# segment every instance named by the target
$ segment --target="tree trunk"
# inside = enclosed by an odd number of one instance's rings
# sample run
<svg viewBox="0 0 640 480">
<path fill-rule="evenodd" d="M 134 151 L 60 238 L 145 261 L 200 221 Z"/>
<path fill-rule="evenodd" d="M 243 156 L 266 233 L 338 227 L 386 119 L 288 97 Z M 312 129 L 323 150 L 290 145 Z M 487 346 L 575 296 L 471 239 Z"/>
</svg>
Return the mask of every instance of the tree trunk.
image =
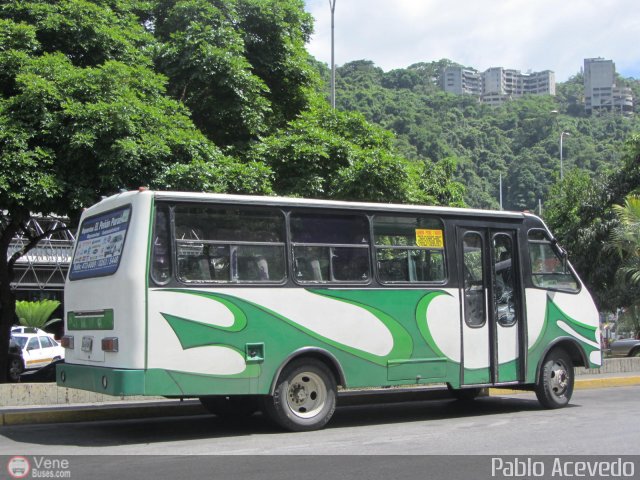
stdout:
<svg viewBox="0 0 640 480">
<path fill-rule="evenodd" d="M 8 366 L 8 355 L 10 335 L 10 330 L 15 318 L 15 296 L 11 288 L 11 284 L 14 275 L 12 266 L 9 265 L 8 258 L 8 251 L 11 241 L 15 235 L 20 229 L 20 221 L 12 216 L 11 219 L 5 228 L 0 230 L 0 323 L 0 383 L 5 383 L 7 380 Z"/>
</svg>

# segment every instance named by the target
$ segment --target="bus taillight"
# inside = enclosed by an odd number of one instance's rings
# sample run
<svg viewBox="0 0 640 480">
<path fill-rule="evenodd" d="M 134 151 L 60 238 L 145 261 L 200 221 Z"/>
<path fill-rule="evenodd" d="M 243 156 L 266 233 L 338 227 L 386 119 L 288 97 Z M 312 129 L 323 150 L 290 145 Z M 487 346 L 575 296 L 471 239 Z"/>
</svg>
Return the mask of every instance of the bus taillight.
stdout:
<svg viewBox="0 0 640 480">
<path fill-rule="evenodd" d="M 73 350 L 74 348 L 74 337 L 69 335 L 65 335 L 61 338 L 60 343 L 63 348 Z"/>
<path fill-rule="evenodd" d="M 119 346 L 118 338 L 116 337 L 107 337 L 102 339 L 101 343 L 102 347 L 102 350 L 106 352 L 118 352 Z"/>
</svg>

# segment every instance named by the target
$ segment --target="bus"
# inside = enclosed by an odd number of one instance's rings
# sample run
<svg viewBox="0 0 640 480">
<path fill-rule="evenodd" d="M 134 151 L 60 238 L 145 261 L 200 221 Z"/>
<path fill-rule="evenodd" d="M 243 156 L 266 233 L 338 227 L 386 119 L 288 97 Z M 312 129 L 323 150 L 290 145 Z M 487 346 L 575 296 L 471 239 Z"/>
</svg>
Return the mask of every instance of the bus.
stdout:
<svg viewBox="0 0 640 480">
<path fill-rule="evenodd" d="M 600 367 L 599 314 L 589 293 L 568 261 L 566 254 L 540 218 L 528 213 L 437 207 L 198 193 L 150 191 L 144 188 L 107 198 L 83 212 L 65 288 L 65 363 L 57 369 L 57 385 L 118 396 L 141 395 L 199 399 L 208 410 L 221 415 L 251 413 L 259 409 L 285 429 L 301 431 L 323 428 L 334 412 L 338 389 L 445 384 L 456 398 L 471 399 L 487 386 L 534 390 L 544 408 L 567 406 L 573 391 L 575 366 Z"/>
</svg>

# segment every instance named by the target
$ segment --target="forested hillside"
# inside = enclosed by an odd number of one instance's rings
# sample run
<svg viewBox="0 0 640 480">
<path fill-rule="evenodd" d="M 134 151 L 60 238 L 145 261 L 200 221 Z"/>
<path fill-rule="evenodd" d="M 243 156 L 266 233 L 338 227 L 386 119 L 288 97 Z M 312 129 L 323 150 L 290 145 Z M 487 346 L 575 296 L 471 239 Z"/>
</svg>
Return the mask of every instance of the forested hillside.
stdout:
<svg viewBox="0 0 640 480">
<path fill-rule="evenodd" d="M 336 74 L 337 108 L 362 113 L 369 121 L 395 132 L 398 153 L 429 168 L 432 162 L 450 165 L 455 162 L 455 177 L 466 187 L 465 200 L 470 207 L 499 207 L 499 177 L 503 178 L 503 205 L 505 209 L 521 210 L 537 208 L 539 201 L 546 203 L 550 188 L 560 177 L 559 137 L 562 131 L 569 132 L 563 143 L 565 176 L 571 169 L 583 169 L 594 175 L 619 167 L 624 144 L 632 132 L 640 130 L 639 108 L 636 100 L 636 115 L 631 117 L 605 112 L 588 116 L 584 112 L 582 74 L 577 74 L 564 83 L 557 83 L 557 96 L 532 96 L 514 100 L 496 108 L 480 104 L 475 97 L 447 94 L 438 87 L 438 79 L 443 67 L 454 63 L 447 60 L 415 64 L 406 68 L 385 72 L 369 61 L 361 60 L 348 63 L 338 68 Z M 618 82 L 632 87 L 636 99 L 640 98 L 640 81 L 620 78 Z M 329 78 L 326 67 L 317 65 L 324 78 Z"/>
</svg>

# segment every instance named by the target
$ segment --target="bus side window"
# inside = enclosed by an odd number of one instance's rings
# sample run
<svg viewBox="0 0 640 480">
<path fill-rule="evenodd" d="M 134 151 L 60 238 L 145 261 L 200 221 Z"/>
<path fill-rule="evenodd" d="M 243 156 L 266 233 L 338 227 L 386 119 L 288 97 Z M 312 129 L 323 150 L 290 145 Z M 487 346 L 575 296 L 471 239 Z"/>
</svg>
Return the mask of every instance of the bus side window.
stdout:
<svg viewBox="0 0 640 480">
<path fill-rule="evenodd" d="M 495 260 L 493 282 L 494 300 L 495 310 L 494 315 L 500 325 L 505 327 L 513 325 L 517 322 L 516 307 L 514 301 L 515 279 L 512 269 L 513 243 L 510 236 L 503 234 L 498 234 L 493 238 L 494 260 Z"/>
<path fill-rule="evenodd" d="M 155 283 L 160 284 L 165 284 L 170 280 L 171 274 L 170 236 L 168 207 L 164 206 L 159 206 L 156 211 L 156 215 L 154 228 L 151 276 Z"/>
<path fill-rule="evenodd" d="M 367 218 L 362 215 L 341 215 L 308 213 L 296 213 L 291 214 L 291 229 L 294 263 L 294 278 L 300 282 L 369 282 L 371 268 L 369 258 L 369 226 Z"/>
<path fill-rule="evenodd" d="M 485 306 L 484 265 L 484 253 L 482 237 L 477 232 L 467 232 L 464 237 L 464 258 L 463 262 L 464 278 L 464 315 L 466 323 L 471 327 L 480 327 L 485 324 L 486 314 Z"/>
<path fill-rule="evenodd" d="M 175 208 L 177 259 L 177 277 L 184 282 L 230 283 L 283 282 L 286 273 L 284 216 L 281 211 L 272 209 L 227 207 L 223 206 L 196 206 L 182 205 Z"/>
<path fill-rule="evenodd" d="M 375 249 L 379 280 L 383 283 L 410 282 L 414 283 L 442 282 L 446 280 L 444 249 L 444 228 L 441 220 L 437 218 L 424 216 L 388 216 L 376 215 L 373 220 L 375 241 Z M 431 243 L 424 242 L 420 236 L 422 232 L 432 232 Z"/>
</svg>

